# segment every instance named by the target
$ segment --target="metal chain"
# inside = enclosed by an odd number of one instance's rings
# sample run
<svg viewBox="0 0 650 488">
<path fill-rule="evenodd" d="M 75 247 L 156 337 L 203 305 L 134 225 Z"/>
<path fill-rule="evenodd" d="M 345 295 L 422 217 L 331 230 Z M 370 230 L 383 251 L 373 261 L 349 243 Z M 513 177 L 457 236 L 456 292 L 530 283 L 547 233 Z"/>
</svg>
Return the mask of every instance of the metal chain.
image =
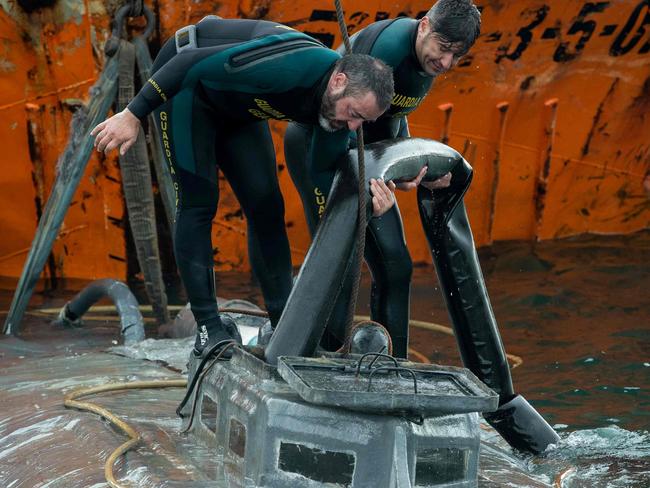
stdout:
<svg viewBox="0 0 650 488">
<path fill-rule="evenodd" d="M 129 5 L 130 9 L 128 16 L 131 17 L 138 17 L 144 14 L 144 7 L 143 0 L 131 0 L 126 4 Z"/>
<path fill-rule="evenodd" d="M 115 14 L 113 20 L 113 26 L 111 35 L 104 45 L 104 52 L 109 57 L 113 56 L 118 52 L 120 39 L 127 39 L 126 22 L 128 18 L 135 17 L 144 16 L 146 21 L 146 26 L 142 35 L 145 39 L 149 37 L 155 27 L 155 17 L 153 13 L 148 7 L 143 4 L 142 0 L 132 0 L 119 8 Z"/>
</svg>

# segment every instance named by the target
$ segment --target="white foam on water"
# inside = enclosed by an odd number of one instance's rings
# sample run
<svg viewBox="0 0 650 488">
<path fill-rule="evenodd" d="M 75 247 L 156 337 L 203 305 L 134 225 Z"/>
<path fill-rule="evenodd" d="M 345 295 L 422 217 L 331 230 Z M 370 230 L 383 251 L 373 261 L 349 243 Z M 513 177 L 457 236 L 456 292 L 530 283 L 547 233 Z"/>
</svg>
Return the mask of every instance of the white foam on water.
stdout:
<svg viewBox="0 0 650 488">
<path fill-rule="evenodd" d="M 615 425 L 607 427 L 575 431 L 563 438 L 555 449 L 559 451 L 565 449 L 581 456 L 602 456 L 632 459 L 650 457 L 650 433 L 643 431 L 638 432 L 626 430 Z"/>
</svg>

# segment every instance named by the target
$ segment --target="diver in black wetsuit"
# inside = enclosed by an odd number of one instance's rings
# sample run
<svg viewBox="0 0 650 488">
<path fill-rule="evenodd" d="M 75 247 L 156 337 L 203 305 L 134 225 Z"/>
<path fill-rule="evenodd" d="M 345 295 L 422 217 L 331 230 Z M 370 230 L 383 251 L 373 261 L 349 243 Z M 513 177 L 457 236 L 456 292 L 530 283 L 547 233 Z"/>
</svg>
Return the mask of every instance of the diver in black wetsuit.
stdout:
<svg viewBox="0 0 650 488">
<path fill-rule="evenodd" d="M 231 20 L 208 17 L 194 26 L 183 28 L 163 46 L 154 63 L 151 77 L 125 110 L 98 125 L 92 132 L 97 150 L 106 152 L 119 147 L 124 154 L 136 139 L 142 120 L 154 110 L 163 150 L 170 165 L 177 194 L 177 207 L 174 246 L 177 263 L 197 324 L 195 352 L 198 356 L 206 347 L 237 337 L 236 327 L 219 316 L 214 282 L 211 226 L 218 204 L 217 166 L 221 168 L 238 198 L 247 218 L 252 268 L 259 279 L 272 326 L 278 321 L 291 289 L 291 259 L 284 221 L 284 207 L 277 180 L 274 150 L 267 119 L 286 120 L 319 125 L 330 131 L 346 132 L 358 128 L 364 120 L 375 120 L 389 105 L 394 93 L 391 69 L 383 63 L 367 55 L 341 56 L 310 37 L 283 25 L 267 21 Z M 374 182 L 371 190 L 378 200 L 372 209 L 377 213 L 385 212 L 392 204 L 392 191 L 384 182 Z M 315 160 L 321 157 L 331 160 L 326 148 L 314 147 Z"/>
<path fill-rule="evenodd" d="M 555 432 L 522 396 L 515 394 L 505 352 L 484 283 L 462 197 L 471 180 L 471 167 L 466 177 L 450 184 L 448 177 L 432 183 L 439 189 L 432 192 L 420 186 L 418 192 L 420 212 L 438 276 L 445 297 L 464 365 L 499 394 L 499 410 L 484 417 L 515 448 L 537 454 L 559 439 Z M 436 76 L 452 68 L 474 43 L 480 32 L 480 13 L 470 0 L 439 0 L 420 21 L 404 18 L 375 22 L 350 38 L 353 52 L 369 54 L 387 63 L 394 71 L 395 95 L 390 108 L 376 122 L 364 124 L 364 139 L 366 143 L 408 136 L 407 115 L 418 107 L 429 90 Z M 364 255 L 372 274 L 371 317 L 387 327 L 392 339 L 394 356 L 406 358 L 408 350 L 409 295 L 412 264 L 404 239 L 401 219 L 396 205 L 385 214 L 369 221 Z M 317 166 L 327 161 L 310 161 L 312 144 L 323 148 L 323 137 L 329 137 L 318 126 L 290 123 L 285 136 L 285 154 L 288 168 L 301 196 L 312 234 L 324 209 L 331 181 L 313 180 L 306 168 Z M 337 349 L 344 341 L 347 306 L 351 281 L 347 280 L 331 315 L 321 344 L 328 349 Z M 424 174 L 424 168 L 419 177 L 401 189 L 416 188 Z"/>
<path fill-rule="evenodd" d="M 364 141 L 368 143 L 400 137 L 409 137 L 407 116 L 419 106 L 430 89 L 436 76 L 454 67 L 475 42 L 480 30 L 480 14 L 470 0 L 440 0 L 421 21 L 405 18 L 380 21 L 365 28 L 351 38 L 353 52 L 369 54 L 387 63 L 394 71 L 395 95 L 390 107 L 378 120 L 364 125 Z M 371 318 L 386 327 L 391 335 L 394 356 L 406 358 L 408 350 L 409 300 L 412 262 L 405 242 L 400 214 L 396 205 L 389 212 L 369 222 L 364 256 L 372 273 Z M 309 160 L 309 148 L 312 143 L 322 148 L 328 136 L 318 127 L 292 122 L 288 127 L 285 138 L 285 155 L 289 171 L 302 199 L 309 227 L 313 234 L 325 206 L 325 198 L 329 190 L 329 182 L 312 181 L 307 168 L 320 163 Z M 351 280 L 347 280 L 330 320 L 323 341 L 323 347 L 336 350 L 344 341 L 346 312 Z M 417 187 L 426 170 L 424 167 L 419 176 L 413 182 L 397 184 L 398 189 L 409 190 Z M 422 184 L 432 189 L 448 186 L 450 175 L 436 182 Z"/>
</svg>

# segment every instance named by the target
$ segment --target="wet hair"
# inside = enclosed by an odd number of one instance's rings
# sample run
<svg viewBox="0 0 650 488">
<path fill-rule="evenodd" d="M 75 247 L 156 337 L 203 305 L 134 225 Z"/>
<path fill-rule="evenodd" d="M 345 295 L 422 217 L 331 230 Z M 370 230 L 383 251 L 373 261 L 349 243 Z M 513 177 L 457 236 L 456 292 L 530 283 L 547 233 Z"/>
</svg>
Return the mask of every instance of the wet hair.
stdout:
<svg viewBox="0 0 650 488">
<path fill-rule="evenodd" d="M 347 76 L 348 82 L 342 96 L 351 96 L 362 95 L 370 91 L 374 92 L 377 102 L 378 107 L 383 111 L 387 110 L 394 96 L 394 89 L 392 68 L 387 65 L 382 61 L 371 56 L 363 54 L 346 54 L 335 63 L 335 71 L 343 73 Z"/>
<path fill-rule="evenodd" d="M 431 26 L 431 34 L 436 35 L 441 41 L 452 45 L 457 44 L 461 44 L 463 53 L 468 51 L 475 42 L 480 33 L 481 19 L 481 14 L 471 0 L 438 0 L 426 14 Z"/>
</svg>

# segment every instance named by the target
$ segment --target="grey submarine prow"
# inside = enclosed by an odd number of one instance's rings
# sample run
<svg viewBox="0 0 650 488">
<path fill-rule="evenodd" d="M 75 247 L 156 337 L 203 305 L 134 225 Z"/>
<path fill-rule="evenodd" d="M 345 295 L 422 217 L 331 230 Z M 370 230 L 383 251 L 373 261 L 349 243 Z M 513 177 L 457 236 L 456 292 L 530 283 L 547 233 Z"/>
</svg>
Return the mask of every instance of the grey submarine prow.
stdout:
<svg viewBox="0 0 650 488">
<path fill-rule="evenodd" d="M 463 199 L 472 179 L 473 169 L 458 151 L 440 142 L 419 138 L 409 138 L 368 144 L 364 152 L 367 189 L 371 178 L 396 181 L 413 179 L 425 164 L 428 168 L 424 180 L 433 181 L 450 172 L 452 176 L 449 187 L 432 191 L 420 185 L 417 192 L 419 214 L 447 306 L 464 366 L 499 395 L 499 407 L 495 412 L 485 413 L 484 417 L 512 447 L 524 452 L 538 454 L 559 441 L 557 433 L 525 399 L 514 391 L 509 365 L 484 281 Z M 314 355 L 350 264 L 355 242 L 358 207 L 358 156 L 355 148 L 340 160 L 326 209 L 277 327 L 265 351 L 265 361 L 275 366 L 280 356 L 295 356 L 310 357 Z M 371 196 L 368 190 L 365 194 L 368 219 L 371 212 Z"/>
</svg>

